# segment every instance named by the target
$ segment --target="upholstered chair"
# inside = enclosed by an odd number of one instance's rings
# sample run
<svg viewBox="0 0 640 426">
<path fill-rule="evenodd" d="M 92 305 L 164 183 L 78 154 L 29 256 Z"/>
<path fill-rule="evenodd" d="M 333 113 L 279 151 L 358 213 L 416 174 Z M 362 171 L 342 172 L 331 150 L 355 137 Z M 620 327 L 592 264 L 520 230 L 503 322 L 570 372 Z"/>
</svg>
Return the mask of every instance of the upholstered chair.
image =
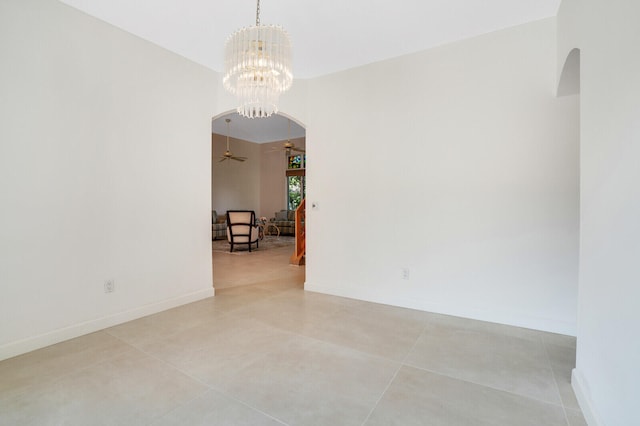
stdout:
<svg viewBox="0 0 640 426">
<path fill-rule="evenodd" d="M 252 244 L 256 243 L 256 248 L 258 248 L 259 238 L 259 228 L 256 224 L 255 216 L 255 212 L 250 210 L 229 210 L 227 213 L 227 237 L 230 244 L 230 252 L 233 252 L 234 245 L 239 244 L 247 244 L 250 252 L 252 248 Z"/>
</svg>

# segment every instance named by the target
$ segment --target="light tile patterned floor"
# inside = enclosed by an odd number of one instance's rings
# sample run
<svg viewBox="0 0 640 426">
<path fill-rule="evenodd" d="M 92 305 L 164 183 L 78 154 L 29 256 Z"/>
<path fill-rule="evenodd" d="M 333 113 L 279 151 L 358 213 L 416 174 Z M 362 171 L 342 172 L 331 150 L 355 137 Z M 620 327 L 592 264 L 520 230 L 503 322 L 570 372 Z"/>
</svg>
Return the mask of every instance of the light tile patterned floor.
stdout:
<svg viewBox="0 0 640 426">
<path fill-rule="evenodd" d="M 387 306 L 302 291 L 305 269 L 286 265 L 289 250 L 281 249 L 238 256 L 214 253 L 214 281 L 217 287 L 217 296 L 0 362 L 0 425 L 342 425 L 433 425 L 586 426 L 568 381 L 575 361 L 575 338 Z"/>
</svg>

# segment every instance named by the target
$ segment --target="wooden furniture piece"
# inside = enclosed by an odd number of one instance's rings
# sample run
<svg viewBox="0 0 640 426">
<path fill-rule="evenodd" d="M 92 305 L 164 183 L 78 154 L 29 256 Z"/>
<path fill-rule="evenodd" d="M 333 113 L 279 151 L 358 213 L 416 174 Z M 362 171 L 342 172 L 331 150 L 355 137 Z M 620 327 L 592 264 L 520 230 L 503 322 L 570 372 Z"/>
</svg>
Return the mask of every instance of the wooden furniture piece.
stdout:
<svg viewBox="0 0 640 426">
<path fill-rule="evenodd" d="M 303 199 L 295 212 L 295 248 L 294 252 L 290 258 L 290 264 L 301 265 L 304 263 L 306 251 L 306 238 L 305 225 L 306 199 Z"/>
</svg>

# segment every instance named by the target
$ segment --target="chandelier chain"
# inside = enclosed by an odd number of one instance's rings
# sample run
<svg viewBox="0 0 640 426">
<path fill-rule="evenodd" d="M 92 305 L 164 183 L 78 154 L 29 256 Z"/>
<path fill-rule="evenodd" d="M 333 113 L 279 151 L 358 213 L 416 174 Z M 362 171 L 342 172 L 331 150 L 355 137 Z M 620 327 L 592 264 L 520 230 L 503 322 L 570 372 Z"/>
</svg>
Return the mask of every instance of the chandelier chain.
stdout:
<svg viewBox="0 0 640 426">
<path fill-rule="evenodd" d="M 256 19 L 256 27 L 260 26 L 260 0 L 257 0 L 257 4 Z"/>
</svg>

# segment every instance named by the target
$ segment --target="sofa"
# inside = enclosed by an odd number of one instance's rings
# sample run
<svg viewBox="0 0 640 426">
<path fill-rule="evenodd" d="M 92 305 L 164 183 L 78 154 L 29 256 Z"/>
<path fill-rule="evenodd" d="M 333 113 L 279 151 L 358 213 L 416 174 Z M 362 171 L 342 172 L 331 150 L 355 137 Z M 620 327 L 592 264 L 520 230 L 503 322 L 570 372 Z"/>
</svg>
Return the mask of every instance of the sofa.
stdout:
<svg viewBox="0 0 640 426">
<path fill-rule="evenodd" d="M 227 239 L 227 230 L 226 215 L 219 216 L 216 211 L 217 210 L 212 210 L 212 241 L 220 238 Z"/>
<path fill-rule="evenodd" d="M 270 219 L 270 223 L 276 225 L 280 230 L 280 235 L 284 235 L 295 236 L 295 210 L 282 210 L 275 213 L 275 217 Z"/>
</svg>

